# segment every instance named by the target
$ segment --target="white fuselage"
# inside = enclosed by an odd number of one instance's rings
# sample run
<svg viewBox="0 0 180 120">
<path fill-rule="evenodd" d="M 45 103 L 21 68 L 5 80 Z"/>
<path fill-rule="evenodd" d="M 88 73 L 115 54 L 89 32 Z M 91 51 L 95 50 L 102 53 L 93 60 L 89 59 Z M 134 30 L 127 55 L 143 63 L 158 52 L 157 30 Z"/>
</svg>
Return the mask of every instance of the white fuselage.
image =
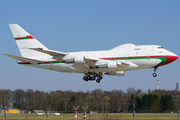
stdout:
<svg viewBox="0 0 180 120">
<path fill-rule="evenodd" d="M 90 68 L 83 65 L 77 65 L 74 63 L 72 64 L 62 63 L 56 60 L 52 59 L 52 56 L 49 56 L 48 60 L 46 60 L 46 62 L 39 64 L 23 64 L 25 65 L 46 69 L 62 72 L 73 72 L 77 73 L 96 72 L 108 72 L 121 71 L 125 71 L 143 69 L 151 68 L 156 67 L 172 62 L 176 58 L 177 59 L 177 55 L 169 51 L 164 49 L 160 46 L 156 45 L 150 45 L 136 46 L 133 44 L 127 44 L 116 47 L 110 50 L 101 51 L 75 52 L 71 52 L 67 54 L 65 59 L 69 59 L 75 57 L 82 56 L 90 58 L 99 58 L 99 63 L 96 64 L 106 64 L 107 60 L 110 61 L 124 62 L 130 65 L 126 66 L 123 66 L 116 69 L 112 69 L 104 68 L 101 69 L 97 68 Z M 174 58 L 171 57 L 176 57 Z"/>
<path fill-rule="evenodd" d="M 98 84 L 102 78 L 102 74 L 110 75 L 125 76 L 125 71 L 143 69 L 154 68 L 153 77 L 157 77 L 156 70 L 159 66 L 165 65 L 174 61 L 179 57 L 176 54 L 164 49 L 160 46 L 156 45 L 146 45 L 136 46 L 133 44 L 127 44 L 121 45 L 110 50 L 99 51 L 75 52 L 68 52 L 68 53 L 50 50 L 17 24 L 11 24 L 9 25 L 17 45 L 20 51 L 21 56 L 17 56 L 8 54 L 3 54 L 16 60 L 17 60 L 18 64 L 26 65 L 28 66 L 46 69 L 55 71 L 64 72 L 84 73 L 83 80 L 87 81 L 91 80 L 95 80 Z"/>
</svg>

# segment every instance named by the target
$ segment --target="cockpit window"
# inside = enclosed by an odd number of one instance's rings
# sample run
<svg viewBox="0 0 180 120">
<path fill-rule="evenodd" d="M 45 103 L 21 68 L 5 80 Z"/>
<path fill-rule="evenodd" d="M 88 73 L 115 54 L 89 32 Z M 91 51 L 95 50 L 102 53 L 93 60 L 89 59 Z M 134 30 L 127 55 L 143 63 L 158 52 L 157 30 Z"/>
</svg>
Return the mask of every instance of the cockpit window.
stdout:
<svg viewBox="0 0 180 120">
<path fill-rule="evenodd" d="M 158 47 L 158 49 L 163 49 L 163 47 Z"/>
</svg>

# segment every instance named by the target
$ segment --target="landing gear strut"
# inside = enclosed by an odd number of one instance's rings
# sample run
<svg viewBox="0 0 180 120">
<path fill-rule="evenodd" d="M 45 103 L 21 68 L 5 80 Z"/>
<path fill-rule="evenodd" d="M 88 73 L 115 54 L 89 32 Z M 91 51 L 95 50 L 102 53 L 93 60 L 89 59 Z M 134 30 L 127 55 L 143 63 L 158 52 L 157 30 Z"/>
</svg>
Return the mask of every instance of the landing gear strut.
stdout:
<svg viewBox="0 0 180 120">
<path fill-rule="evenodd" d="M 100 81 L 103 77 L 102 78 L 102 73 L 98 73 L 100 74 L 93 72 L 95 73 L 88 72 L 87 74 L 86 72 L 83 78 L 83 80 L 88 81 L 90 80 L 91 82 L 93 80 L 94 82 L 95 78 L 97 83 L 101 82 Z M 97 78 L 98 79 L 96 79 L 96 78 Z"/>
<path fill-rule="evenodd" d="M 154 70 L 153 77 L 156 77 L 157 76 L 156 69 L 158 69 L 158 67 L 154 67 L 154 68 L 153 72 Z"/>
</svg>

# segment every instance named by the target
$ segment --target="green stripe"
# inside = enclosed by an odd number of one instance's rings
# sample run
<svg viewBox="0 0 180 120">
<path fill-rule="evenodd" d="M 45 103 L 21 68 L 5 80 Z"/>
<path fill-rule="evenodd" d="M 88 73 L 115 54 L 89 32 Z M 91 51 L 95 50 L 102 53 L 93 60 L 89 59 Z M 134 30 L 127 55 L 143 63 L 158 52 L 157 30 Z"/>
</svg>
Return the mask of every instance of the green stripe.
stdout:
<svg viewBox="0 0 180 120">
<path fill-rule="evenodd" d="M 142 58 L 128 58 L 114 59 L 105 59 L 108 60 L 130 60 L 143 59 L 160 59 L 162 61 L 160 63 L 155 66 L 157 66 L 165 62 L 166 60 L 167 62 L 167 58 L 159 57 L 144 57 Z"/>
<path fill-rule="evenodd" d="M 14 40 L 21 40 L 28 39 L 30 38 L 21 38 L 17 39 Z"/>
<path fill-rule="evenodd" d="M 168 58 L 158 58 L 156 59 L 161 59 L 161 62 L 155 66 L 158 66 L 168 60 L 166 59 Z"/>
</svg>

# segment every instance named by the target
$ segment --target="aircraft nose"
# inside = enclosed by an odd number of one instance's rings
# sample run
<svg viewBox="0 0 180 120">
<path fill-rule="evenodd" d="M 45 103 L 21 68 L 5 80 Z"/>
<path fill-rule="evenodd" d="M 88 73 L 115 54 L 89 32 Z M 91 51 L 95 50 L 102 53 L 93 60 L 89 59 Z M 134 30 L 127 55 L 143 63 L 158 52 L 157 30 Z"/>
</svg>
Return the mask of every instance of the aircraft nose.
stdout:
<svg viewBox="0 0 180 120">
<path fill-rule="evenodd" d="M 175 54 L 173 57 L 174 61 L 173 59 L 174 62 L 177 58 L 178 60 L 178 56 Z"/>
<path fill-rule="evenodd" d="M 177 58 L 178 60 L 178 56 L 177 55 L 173 53 L 173 55 L 171 55 L 168 59 L 169 63 L 170 63 L 176 60 Z"/>
<path fill-rule="evenodd" d="M 170 57 L 169 58 L 171 62 L 176 61 L 174 60 L 178 59 L 178 57 L 175 53 L 171 52 L 169 53 Z"/>
<path fill-rule="evenodd" d="M 168 59 L 163 63 L 158 66 L 162 66 L 170 63 L 176 60 L 177 58 L 178 60 L 178 56 L 176 54 L 172 53 L 170 55 L 166 55 L 168 56 L 164 58 Z"/>
</svg>

